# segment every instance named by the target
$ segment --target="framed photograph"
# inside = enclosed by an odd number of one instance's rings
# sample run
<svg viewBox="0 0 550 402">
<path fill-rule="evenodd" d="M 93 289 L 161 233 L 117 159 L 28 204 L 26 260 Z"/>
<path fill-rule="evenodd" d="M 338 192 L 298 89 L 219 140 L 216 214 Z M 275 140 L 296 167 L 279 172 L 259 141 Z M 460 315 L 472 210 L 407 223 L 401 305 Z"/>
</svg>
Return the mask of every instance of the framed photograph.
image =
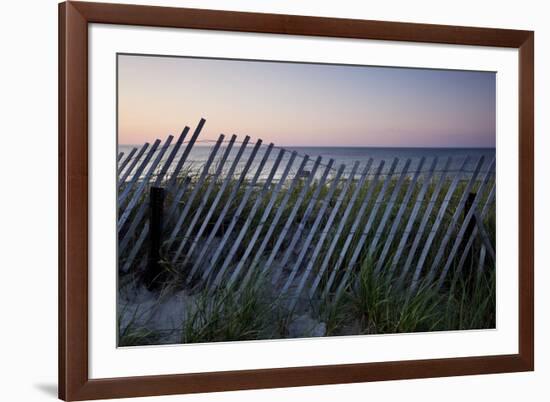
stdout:
<svg viewBox="0 0 550 402">
<path fill-rule="evenodd" d="M 97 3 L 66 2 L 59 5 L 59 394 L 64 401 L 525 371 L 534 370 L 533 231 L 534 32 L 526 31 Z"/>
</svg>

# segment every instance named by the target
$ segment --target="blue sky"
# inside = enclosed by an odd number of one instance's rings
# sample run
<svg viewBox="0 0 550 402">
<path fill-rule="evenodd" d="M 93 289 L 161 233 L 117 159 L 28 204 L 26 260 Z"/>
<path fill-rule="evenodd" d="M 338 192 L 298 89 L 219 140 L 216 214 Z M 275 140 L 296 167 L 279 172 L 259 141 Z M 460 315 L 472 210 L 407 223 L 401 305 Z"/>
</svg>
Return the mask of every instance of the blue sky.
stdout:
<svg viewBox="0 0 550 402">
<path fill-rule="evenodd" d="M 180 132 L 184 125 L 194 126 L 202 116 L 208 120 L 202 138 L 215 138 L 219 133 L 246 135 L 279 145 L 316 146 L 471 147 L 494 147 L 496 124 L 496 73 L 480 72 L 296 63 L 119 55 L 119 143 L 124 144 L 137 144 Z"/>
</svg>

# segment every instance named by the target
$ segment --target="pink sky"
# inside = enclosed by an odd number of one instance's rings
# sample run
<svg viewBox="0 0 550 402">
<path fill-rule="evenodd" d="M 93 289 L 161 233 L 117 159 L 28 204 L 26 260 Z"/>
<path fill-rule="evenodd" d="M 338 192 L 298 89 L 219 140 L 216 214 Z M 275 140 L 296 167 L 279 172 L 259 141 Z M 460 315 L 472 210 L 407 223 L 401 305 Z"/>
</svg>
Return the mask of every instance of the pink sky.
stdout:
<svg viewBox="0 0 550 402">
<path fill-rule="evenodd" d="M 216 138 L 220 133 L 246 135 L 279 145 L 314 146 L 495 147 L 495 73 L 475 72 L 267 62 L 118 55 L 118 139 L 120 144 L 137 144 L 179 133 L 186 124 L 193 128 L 203 116 L 207 121 L 201 137 L 205 139 Z"/>
</svg>

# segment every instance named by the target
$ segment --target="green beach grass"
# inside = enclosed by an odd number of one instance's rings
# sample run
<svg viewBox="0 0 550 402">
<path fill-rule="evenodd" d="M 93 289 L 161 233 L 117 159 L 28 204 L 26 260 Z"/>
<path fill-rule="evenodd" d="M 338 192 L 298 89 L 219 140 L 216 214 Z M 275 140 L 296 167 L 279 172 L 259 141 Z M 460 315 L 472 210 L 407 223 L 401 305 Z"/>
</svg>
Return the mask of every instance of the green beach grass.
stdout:
<svg viewBox="0 0 550 402">
<path fill-rule="evenodd" d="M 288 309 L 288 295 L 278 295 L 279 284 L 271 283 L 271 273 L 279 267 L 277 258 L 266 276 L 258 274 L 283 230 L 307 180 L 299 179 L 286 204 L 281 205 L 288 189 L 287 183 L 275 199 L 274 207 L 265 223 L 261 226 L 261 216 L 269 204 L 275 185 L 267 189 L 229 267 L 229 275 L 243 256 L 256 228 L 261 228 L 254 252 L 271 226 L 276 212 L 280 210 L 281 216 L 258 264 L 250 268 L 251 253 L 236 284 L 239 285 L 248 269 L 253 269 L 252 280 L 242 286 L 224 286 L 212 289 L 198 279 L 189 285 L 185 283 L 191 267 L 180 264 L 189 247 L 177 261 L 173 261 L 173 247 L 164 247 L 162 251 L 162 265 L 166 271 L 163 287 L 168 293 L 185 292 L 189 297 L 181 306 L 180 321 L 171 327 L 172 339 L 163 341 L 164 332 L 131 315 L 139 303 L 125 300 L 134 309 L 119 306 L 119 314 L 126 316 L 120 321 L 119 346 L 155 344 L 164 342 L 181 343 L 194 343 L 316 336 L 321 333 L 325 336 L 401 333 L 495 328 L 495 265 L 489 257 L 479 262 L 482 243 L 477 237 L 461 272 L 455 269 L 463 250 L 462 244 L 440 289 L 425 277 L 467 185 L 465 180 L 460 181 L 451 198 L 424 264 L 417 289 L 411 293 L 410 286 L 415 265 L 401 278 L 404 262 L 437 183 L 437 178 L 430 182 L 403 253 L 396 266 L 390 265 L 423 183 L 420 179 L 414 187 L 380 271 L 375 273 L 376 264 L 411 180 L 407 177 L 398 193 L 385 227 L 376 234 L 390 197 L 397 183 L 397 179 L 391 179 L 356 263 L 350 267 L 350 258 L 357 245 L 382 188 L 382 180 L 375 184 L 369 178 L 360 190 L 355 204 L 348 203 L 358 181 L 354 181 L 347 192 L 319 254 L 314 262 L 310 281 L 316 276 L 346 208 L 350 210 L 334 252 L 328 261 L 329 268 L 335 265 L 354 223 L 360 228 L 348 241 L 349 247 L 339 271 L 350 268 L 349 278 L 337 273 L 334 285 L 324 291 L 331 269 L 322 274 L 319 288 L 314 297 L 308 298 L 308 286 L 302 291 L 300 302 L 292 309 Z M 313 198 L 319 183 L 316 179 L 307 191 L 280 249 L 286 251 L 293 233 L 301 226 L 305 235 L 311 229 L 331 182 L 331 178 L 321 187 L 318 199 Z M 214 235 L 215 240 L 223 237 L 249 185 L 248 178 L 240 185 L 233 200 L 227 198 L 238 182 L 232 179 L 212 214 L 201 239 L 211 234 L 224 206 L 230 203 L 230 207 Z M 451 183 L 448 178 L 436 198 L 416 254 L 420 253 Z M 254 188 L 230 237 L 231 246 L 263 188 L 260 182 Z M 191 234 L 194 238 L 222 184 L 210 175 L 198 193 L 203 193 L 212 179 L 217 181 Z M 310 246 L 314 247 L 344 186 L 342 179 L 329 203 Z M 493 245 L 495 237 L 495 206 L 492 202 L 483 222 Z M 134 266 L 130 273 L 119 273 L 120 284 L 138 286 L 140 266 Z M 443 253 L 443 265 L 462 221 L 462 214 Z M 197 182 L 197 175 L 187 171 L 178 180 L 178 186 L 186 179 L 191 181 L 188 194 Z M 364 214 L 359 217 L 359 210 L 371 186 L 375 186 Z M 380 236 L 377 248 L 370 256 L 366 253 L 374 235 Z M 201 200 L 200 195 L 193 200 L 187 220 L 198 210 Z M 296 323 L 305 317 L 316 326 L 314 331 Z M 180 211 L 188 205 L 185 196 L 177 207 Z M 167 192 L 166 206 L 171 206 L 173 193 Z M 479 205 L 484 206 L 488 193 L 484 190 Z M 313 208 L 308 219 L 302 219 L 309 205 Z M 175 221 L 167 222 L 166 233 L 170 232 Z M 121 267 L 128 255 L 123 253 L 118 263 Z M 145 245 L 139 253 L 142 261 L 146 253 Z M 477 181 L 471 192 L 477 192 L 481 182 Z M 305 266 L 310 261 L 306 257 L 301 265 Z M 174 244 L 184 240 L 178 236 Z M 437 275 L 443 267 L 436 267 Z"/>
</svg>

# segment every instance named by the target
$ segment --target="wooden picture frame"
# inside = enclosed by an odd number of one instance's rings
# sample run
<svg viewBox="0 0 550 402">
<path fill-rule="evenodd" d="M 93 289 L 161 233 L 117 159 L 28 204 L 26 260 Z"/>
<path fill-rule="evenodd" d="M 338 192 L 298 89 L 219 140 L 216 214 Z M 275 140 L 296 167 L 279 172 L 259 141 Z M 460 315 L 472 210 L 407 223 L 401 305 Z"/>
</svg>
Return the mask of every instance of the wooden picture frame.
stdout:
<svg viewBox="0 0 550 402">
<path fill-rule="evenodd" d="M 80 400 L 283 387 L 404 379 L 526 371 L 534 369 L 534 147 L 534 32 L 526 31 L 327 18 L 98 3 L 66 2 L 59 5 L 59 398 L 66 400 Z M 501 47 L 519 49 L 519 262 L 519 354 L 506 355 L 334 365 L 120 378 L 90 379 L 88 372 L 88 59 L 88 25 L 92 23 L 113 24 L 316 36 Z"/>
</svg>

